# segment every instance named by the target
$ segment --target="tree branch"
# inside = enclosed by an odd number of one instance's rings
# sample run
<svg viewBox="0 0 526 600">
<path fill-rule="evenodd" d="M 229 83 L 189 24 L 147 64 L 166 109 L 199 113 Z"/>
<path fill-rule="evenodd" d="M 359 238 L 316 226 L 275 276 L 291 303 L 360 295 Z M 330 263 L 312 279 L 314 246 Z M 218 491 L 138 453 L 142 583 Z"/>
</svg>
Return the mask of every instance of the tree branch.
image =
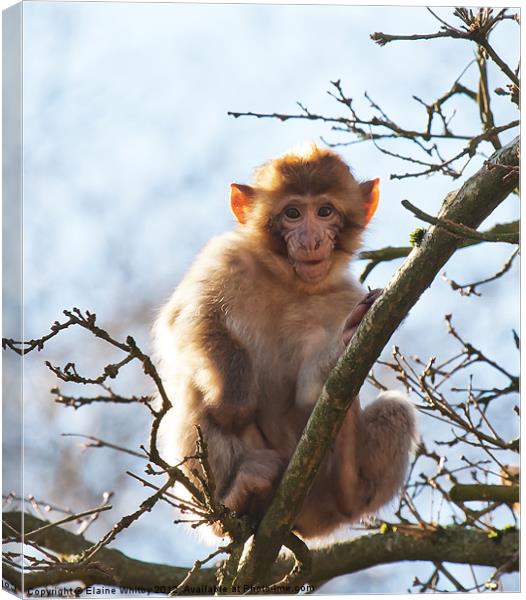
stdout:
<svg viewBox="0 0 526 600">
<path fill-rule="evenodd" d="M 520 84 L 518 77 L 509 66 L 495 51 L 489 43 L 488 37 L 497 22 L 506 19 L 518 20 L 516 15 L 507 14 L 505 9 L 493 16 L 493 8 L 481 8 L 477 12 L 461 8 L 455 9 L 454 14 L 464 22 L 465 26 L 461 29 L 453 27 L 438 17 L 432 10 L 428 8 L 432 15 L 443 24 L 438 32 L 427 34 L 403 35 L 394 35 L 377 32 L 370 35 L 371 39 L 381 46 L 393 41 L 408 41 L 427 40 L 439 38 L 445 38 L 461 39 L 474 42 L 485 49 L 489 56 L 495 63 L 510 79 L 518 88 Z"/>
<path fill-rule="evenodd" d="M 467 484 L 455 484 L 449 492 L 449 497 L 455 502 L 482 501 L 490 501 L 503 502 L 508 504 L 512 504 L 520 501 L 519 496 L 519 486 L 501 485 Z"/>
<path fill-rule="evenodd" d="M 275 560 L 284 539 L 292 527 L 326 452 L 334 441 L 349 407 L 360 389 L 374 363 L 398 326 L 460 244 L 460 239 L 439 227 L 432 226 L 420 246 L 414 249 L 386 287 L 382 295 L 369 310 L 359 326 L 346 351 L 330 374 L 308 422 L 271 505 L 263 518 L 240 567 L 238 582 L 257 581 L 261 579 Z M 476 228 L 508 195 L 517 185 L 519 176 L 513 171 L 484 167 L 464 183 L 457 193 L 446 198 L 438 217 Z M 497 164 L 514 166 L 518 164 L 519 139 L 517 138 L 504 148 L 493 155 L 491 161 Z"/>
<path fill-rule="evenodd" d="M 407 526 L 384 533 L 371 534 L 311 551 L 312 563 L 307 582 L 315 587 L 332 578 L 366 569 L 378 565 L 408 560 L 413 561 L 427 560 L 500 567 L 510 562 L 508 570 L 518 570 L 517 561 L 513 559 L 518 550 L 519 531 L 513 529 L 501 531 L 497 536 L 490 537 L 482 531 L 460 527 L 451 527 L 435 530 L 425 530 L 419 527 Z M 97 562 L 61 568 L 39 572 L 24 572 L 24 590 L 81 580 L 84 584 L 117 585 L 122 587 L 149 590 L 168 591 L 178 586 L 188 574 L 188 568 L 141 561 L 129 557 L 116 549 L 102 548 L 99 553 Z M 42 530 L 33 540 L 42 546 L 65 557 L 79 555 L 92 545 L 82 536 L 57 527 Z M 216 567 L 197 570 L 192 581 L 192 595 L 213 593 L 216 582 Z M 22 513 L 13 511 L 4 514 L 4 533 L 12 536 L 12 529 L 20 532 Z M 272 571 L 273 580 L 290 573 L 293 564 L 292 558 L 279 559 Z M 16 569 L 4 566 L 4 578 L 19 590 L 21 586 L 21 573 Z M 45 527 L 48 523 L 28 513 L 23 513 L 26 528 L 35 529 Z"/>
</svg>

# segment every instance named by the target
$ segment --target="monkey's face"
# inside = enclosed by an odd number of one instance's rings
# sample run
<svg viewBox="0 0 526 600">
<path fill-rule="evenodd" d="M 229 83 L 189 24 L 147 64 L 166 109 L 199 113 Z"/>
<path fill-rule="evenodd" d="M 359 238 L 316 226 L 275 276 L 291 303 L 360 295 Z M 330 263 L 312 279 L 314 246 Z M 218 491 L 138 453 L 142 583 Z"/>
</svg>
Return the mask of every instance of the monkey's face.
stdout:
<svg viewBox="0 0 526 600">
<path fill-rule="evenodd" d="M 256 172 L 251 185 L 231 183 L 230 203 L 233 214 L 244 230 L 246 239 L 250 241 L 253 248 L 267 263 L 274 262 L 281 273 L 286 272 L 287 277 L 295 276 L 302 282 L 314 285 L 317 289 L 326 280 L 330 282 L 333 274 L 344 268 L 360 244 L 361 234 L 374 212 L 378 203 L 378 179 L 359 183 L 354 178 L 349 168 L 341 158 L 331 151 L 312 146 L 304 153 L 289 153 L 262 165 Z M 293 274 L 289 270 L 289 265 L 293 268 Z"/>
<path fill-rule="evenodd" d="M 287 199 L 277 218 L 279 232 L 286 245 L 289 262 L 299 278 L 308 283 L 317 283 L 323 280 L 329 272 L 333 261 L 333 254 L 337 238 L 341 231 L 344 221 L 343 217 L 331 202 L 329 197 L 321 196 L 299 196 Z"/>
</svg>

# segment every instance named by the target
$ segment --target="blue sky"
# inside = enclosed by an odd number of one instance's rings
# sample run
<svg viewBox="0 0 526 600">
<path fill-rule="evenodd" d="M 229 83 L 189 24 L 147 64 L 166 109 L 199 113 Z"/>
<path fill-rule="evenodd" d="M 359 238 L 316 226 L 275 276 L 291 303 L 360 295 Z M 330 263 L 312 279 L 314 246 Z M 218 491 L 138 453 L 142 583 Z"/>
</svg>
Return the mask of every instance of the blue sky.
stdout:
<svg viewBox="0 0 526 600">
<path fill-rule="evenodd" d="M 262 121 L 227 117 L 228 110 L 295 112 L 298 100 L 317 113 L 343 112 L 326 93 L 332 80 L 341 78 L 345 88 L 364 112 L 369 109 L 364 90 L 404 124 L 411 124 L 417 114 L 424 123 L 424 114 L 411 95 L 431 100 L 446 90 L 473 56 L 470 43 L 425 42 L 378 47 L 368 37 L 375 30 L 405 32 L 435 30 L 435 21 L 424 8 L 308 6 L 271 6 L 90 3 L 25 3 L 24 87 L 25 197 L 29 207 L 25 225 L 31 232 L 27 258 L 27 302 L 45 293 L 53 273 L 68 271 L 70 276 L 61 281 L 61 297 L 50 303 L 37 324 L 40 328 L 64 302 L 104 305 L 109 301 L 107 285 L 85 285 L 104 263 L 106 282 L 143 289 L 155 273 L 155 286 L 165 295 L 195 252 L 210 236 L 231 226 L 226 196 L 230 181 L 247 181 L 254 166 L 304 139 L 346 140 L 319 123 Z M 407 169 L 379 153 L 371 144 L 359 144 L 344 152 L 359 178 L 382 177 L 382 204 L 366 241 L 367 245 L 404 244 L 414 219 L 398 206 L 404 196 L 432 209 L 452 186 L 450 180 L 433 178 L 432 189 L 426 181 L 389 182 L 392 170 Z M 478 131 L 478 112 L 462 101 L 455 121 L 463 132 Z M 505 45 L 507 55 L 517 51 L 517 39 L 510 36 Z M 60 235 L 48 236 L 48 223 L 52 220 Z M 505 99 L 499 99 L 503 111 L 509 108 Z M 465 82 L 476 76 L 473 66 Z M 111 253 L 110 265 L 104 260 Z"/>
<path fill-rule="evenodd" d="M 346 114 L 326 92 L 337 78 L 361 111 L 370 112 L 364 90 L 395 120 L 412 127 L 425 123 L 425 113 L 412 97 L 413 93 L 428 102 L 445 93 L 474 55 L 470 43 L 447 41 L 390 44 L 382 49 L 368 38 L 371 32 L 409 33 L 435 31 L 439 25 L 424 7 L 296 6 L 28 2 L 24 3 L 24 246 L 26 337 L 40 336 L 65 308 L 77 306 L 97 312 L 101 321 L 123 336 L 130 332 L 148 349 L 150 326 L 156 310 L 174 287 L 198 250 L 209 238 L 233 226 L 227 202 L 230 181 L 247 182 L 254 166 L 304 140 L 344 141 L 348 139 L 319 122 L 232 119 L 227 111 L 296 112 L 298 100 L 315 113 Z M 480 334 L 486 349 L 516 361 L 510 331 L 516 325 L 518 282 L 512 283 L 505 297 L 497 283 L 488 293 L 491 303 L 474 298 L 461 299 L 439 280 L 410 314 L 394 341 L 424 356 L 451 348 L 440 316 L 452 311 L 467 333 Z M 359 178 L 381 177 L 381 205 L 364 241 L 367 248 L 407 244 L 408 235 L 419 223 L 399 205 L 404 197 L 434 214 L 446 193 L 459 186 L 447 178 L 390 181 L 389 174 L 410 169 L 368 144 L 358 144 L 341 150 Z M 28 401 L 48 416 L 50 435 L 28 441 L 28 456 L 36 460 L 27 470 L 28 491 L 40 495 L 57 493 L 42 482 L 42 468 L 47 473 L 72 444 L 70 440 L 55 442 L 55 432 L 106 430 L 112 438 L 106 410 L 73 413 L 51 406 L 47 389 L 54 383 L 37 358 L 28 364 Z M 511 252 L 497 245 L 489 252 L 480 248 L 461 252 L 446 268 L 448 275 L 463 281 L 494 274 Z M 154 516 L 148 516 L 142 529 L 124 534 L 119 547 L 139 557 L 158 560 L 168 552 L 173 561 L 200 557 L 198 546 L 140 543 Z M 112 410 L 111 420 L 130 444 L 141 443 L 147 420 Z M 507 22 L 495 40 L 500 52 L 514 64 L 518 53 L 518 27 Z M 480 131 L 476 106 L 460 100 L 453 122 L 463 134 Z M 518 204 L 512 197 L 489 219 L 488 224 L 517 219 Z M 99 457 L 86 457 L 84 476 L 88 487 L 101 482 Z M 374 270 L 369 285 L 381 288 L 397 266 L 389 262 Z M 497 98 L 494 107 L 501 123 L 515 117 L 507 99 Z M 57 360 L 69 355 L 80 336 L 74 335 L 54 346 Z M 375 586 L 370 575 L 360 575 L 364 589 L 389 590 L 387 580 Z M 118 510 L 125 510 L 143 491 L 133 488 L 125 501 L 117 500 Z M 474 88 L 476 72 L 473 65 L 462 81 Z M 40 416 L 28 420 L 28 432 L 39 429 Z M 465 173 L 475 172 L 484 159 L 477 156 Z M 503 84 L 499 74 L 491 69 L 492 87 Z M 430 316 L 437 329 L 426 335 Z M 436 11 L 451 20 L 449 8 Z M 91 366 L 97 363 L 94 357 L 82 357 Z M 105 473 L 107 485 L 112 485 L 112 473 Z M 495 312 L 502 321 L 495 327 Z"/>
</svg>

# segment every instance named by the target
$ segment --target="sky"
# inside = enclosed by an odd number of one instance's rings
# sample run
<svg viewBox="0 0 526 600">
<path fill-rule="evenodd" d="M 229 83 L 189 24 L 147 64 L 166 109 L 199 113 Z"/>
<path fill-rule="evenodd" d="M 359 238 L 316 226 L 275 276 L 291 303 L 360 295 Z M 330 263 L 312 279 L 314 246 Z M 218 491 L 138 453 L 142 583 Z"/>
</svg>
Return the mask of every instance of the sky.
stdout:
<svg viewBox="0 0 526 600">
<path fill-rule="evenodd" d="M 230 182 L 247 183 L 255 166 L 305 140 L 343 142 L 350 139 L 320 122 L 264 120 L 228 117 L 228 111 L 297 113 L 297 101 L 319 114 L 344 115 L 345 111 L 327 92 L 338 78 L 361 112 L 371 114 L 364 90 L 395 120 L 409 127 L 425 125 L 425 112 L 412 95 L 430 101 L 445 93 L 474 56 L 470 43 L 439 40 L 378 46 L 368 38 L 375 31 L 404 34 L 437 30 L 438 23 L 424 7 L 310 6 L 39 2 L 27 1 L 23 7 L 24 301 L 26 338 L 41 336 L 64 309 L 76 306 L 92 311 L 119 337 L 132 333 L 145 351 L 149 349 L 149 330 L 157 312 L 207 239 L 232 227 L 227 195 Z M 123 487 L 127 494 L 115 500 L 116 512 L 135 506 L 144 493 L 121 475 L 129 465 L 121 455 L 102 467 L 101 451 L 82 453 L 70 438 L 58 438 L 59 432 L 78 431 L 137 445 L 147 436 L 147 414 L 108 407 L 74 412 L 52 405 L 48 390 L 55 384 L 38 355 L 26 361 L 26 491 L 55 500 L 58 495 L 78 502 L 78 490 L 91 489 L 93 503 L 105 487 Z M 477 298 L 460 299 L 439 278 L 406 320 L 394 341 L 423 356 L 452 349 L 441 316 L 449 312 L 491 352 L 516 365 L 511 329 L 517 326 L 518 271 L 515 265 L 504 295 L 498 283 L 487 290 L 484 302 Z M 364 249 L 407 244 L 408 234 L 420 223 L 399 205 L 405 197 L 429 213 L 435 213 L 444 197 L 459 184 L 446 178 L 390 180 L 391 173 L 408 171 L 412 167 L 382 154 L 370 143 L 346 146 L 340 150 L 359 179 L 381 178 L 381 205 L 366 235 Z M 172 516 L 160 511 L 120 538 L 118 547 L 138 558 L 189 562 L 203 555 L 202 547 L 177 530 L 177 540 L 148 540 L 147 529 Z M 481 248 L 464 250 L 446 266 L 448 276 L 465 281 L 495 274 L 511 252 L 506 245 L 494 245 L 490 252 Z M 79 365 L 96 370 L 107 355 L 75 331 L 50 346 L 51 359 L 65 364 L 82 347 Z M 352 588 L 367 591 L 405 591 L 411 582 L 393 582 L 393 566 L 354 576 Z M 518 27 L 506 22 L 494 40 L 503 56 L 514 65 L 518 51 Z M 452 123 L 463 133 L 479 132 L 477 107 L 460 100 Z M 484 225 L 517 219 L 518 203 L 511 197 Z M 368 284 L 382 288 L 399 264 L 387 263 L 374 269 Z M 501 123 L 516 117 L 506 98 L 497 98 L 494 107 Z M 136 372 L 123 381 L 131 389 L 148 388 Z M 473 64 L 462 81 L 473 88 L 477 77 Z M 79 489 L 59 490 L 61 480 L 71 476 Z M 475 157 L 465 174 L 476 172 L 485 157 Z M 503 85 L 503 78 L 491 68 L 492 86 Z M 440 8 L 436 13 L 452 21 L 449 8 Z M 427 331 L 430 318 L 436 323 L 437 331 Z M 353 272 L 360 273 L 364 264 L 355 262 Z M 505 142 L 517 132 L 502 136 Z"/>
</svg>

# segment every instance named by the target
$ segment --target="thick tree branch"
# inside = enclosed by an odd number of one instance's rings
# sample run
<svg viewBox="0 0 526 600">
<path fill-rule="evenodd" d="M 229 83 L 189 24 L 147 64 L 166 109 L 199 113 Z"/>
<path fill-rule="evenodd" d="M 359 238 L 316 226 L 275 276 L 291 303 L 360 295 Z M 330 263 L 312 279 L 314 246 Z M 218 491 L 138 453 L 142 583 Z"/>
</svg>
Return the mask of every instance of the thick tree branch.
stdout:
<svg viewBox="0 0 526 600">
<path fill-rule="evenodd" d="M 513 504 L 520 501 L 519 496 L 519 485 L 494 485 L 472 484 L 455 484 L 449 492 L 449 497 L 456 502 L 481 501 L 492 501 L 501 502 L 509 504 Z"/>
<path fill-rule="evenodd" d="M 414 249 L 362 321 L 343 356 L 331 373 L 313 411 L 272 503 L 261 523 L 243 562 L 237 582 L 259 581 L 269 569 L 277 556 L 283 540 L 292 527 L 324 456 L 336 437 L 350 404 L 359 391 L 374 363 L 398 326 L 460 244 L 460 239 L 440 227 L 432 226 L 419 247 Z M 463 185 L 457 193 L 446 198 L 438 217 L 460 223 L 475 229 L 511 192 L 519 182 L 517 173 L 508 169 L 483 167 Z M 519 139 L 516 139 L 491 157 L 492 163 L 506 167 L 518 165 Z"/>
<path fill-rule="evenodd" d="M 456 527 L 434 530 L 427 530 L 411 526 L 381 534 L 366 535 L 346 542 L 334 544 L 311 551 L 312 563 L 307 582 L 315 587 L 332 578 L 366 569 L 377 565 L 409 560 L 419 561 L 423 560 L 491 566 L 498 568 L 511 561 L 510 570 L 515 570 L 519 567 L 514 558 L 518 550 L 519 532 L 513 529 L 503 531 L 491 538 L 483 531 Z M 146 590 L 171 590 L 183 581 L 188 572 L 188 568 L 141 561 L 129 557 L 117 550 L 104 548 L 99 551 L 97 562 L 74 565 L 36 573 L 24 572 L 25 590 L 80 580 L 85 584 L 118 585 L 124 588 L 138 588 Z M 33 540 L 46 548 L 64 556 L 79 555 L 92 544 L 82 536 L 54 526 L 43 531 Z M 216 583 L 216 567 L 198 570 L 192 582 L 192 595 L 211 594 Z M 8 536 L 12 534 L 11 528 L 20 532 L 21 512 L 9 512 L 4 515 L 4 529 Z M 274 580 L 291 571 L 292 559 L 280 559 L 271 572 Z M 4 567 L 4 578 L 19 589 L 21 585 L 21 573 L 13 568 Z M 38 529 L 46 526 L 47 522 L 25 512 L 24 517 L 27 529 Z"/>
</svg>

